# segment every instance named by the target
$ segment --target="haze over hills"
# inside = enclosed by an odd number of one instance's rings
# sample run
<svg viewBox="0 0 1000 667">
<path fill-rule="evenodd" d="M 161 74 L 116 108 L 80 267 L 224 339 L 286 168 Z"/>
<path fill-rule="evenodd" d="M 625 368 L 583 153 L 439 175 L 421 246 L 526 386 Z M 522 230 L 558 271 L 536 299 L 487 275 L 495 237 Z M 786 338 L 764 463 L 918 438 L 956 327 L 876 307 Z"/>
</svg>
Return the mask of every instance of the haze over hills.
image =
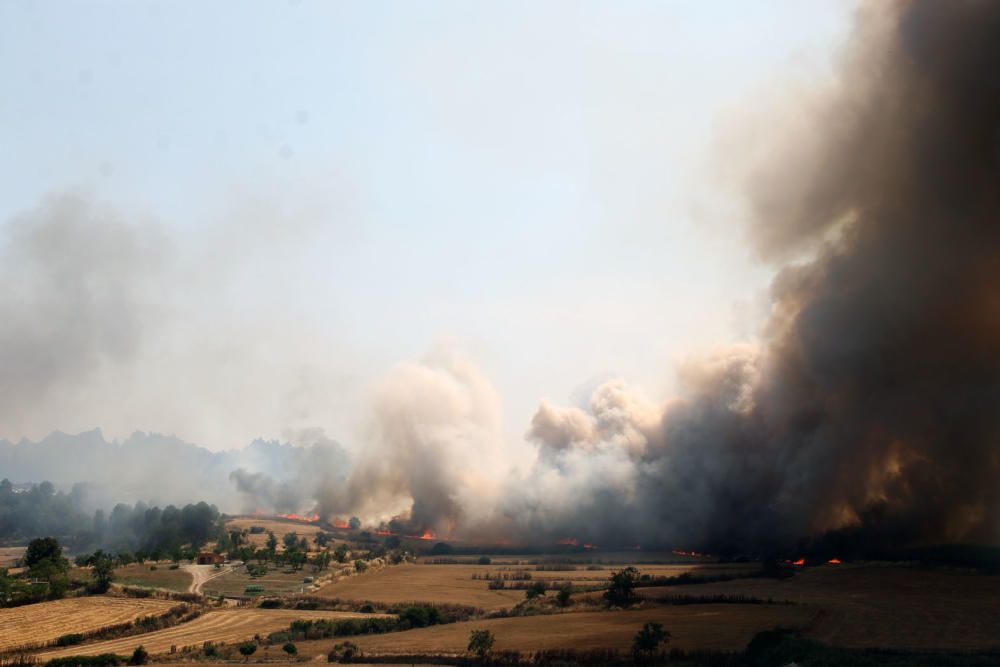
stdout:
<svg viewBox="0 0 1000 667">
<path fill-rule="evenodd" d="M 36 442 L 23 439 L 16 443 L 0 439 L 0 468 L 3 476 L 16 483 L 49 481 L 63 490 L 78 484 L 89 509 L 106 508 L 117 503 L 181 504 L 202 500 L 217 505 L 222 511 L 237 512 L 259 509 L 278 512 L 296 512 L 312 506 L 309 469 L 315 469 L 316 457 L 322 457 L 324 476 L 337 479 L 336 470 L 346 470 L 347 456 L 337 443 L 325 439 L 305 446 L 258 439 L 241 449 L 214 452 L 176 437 L 137 431 L 123 441 L 107 440 L 99 429 L 75 434 L 55 432 Z"/>
</svg>

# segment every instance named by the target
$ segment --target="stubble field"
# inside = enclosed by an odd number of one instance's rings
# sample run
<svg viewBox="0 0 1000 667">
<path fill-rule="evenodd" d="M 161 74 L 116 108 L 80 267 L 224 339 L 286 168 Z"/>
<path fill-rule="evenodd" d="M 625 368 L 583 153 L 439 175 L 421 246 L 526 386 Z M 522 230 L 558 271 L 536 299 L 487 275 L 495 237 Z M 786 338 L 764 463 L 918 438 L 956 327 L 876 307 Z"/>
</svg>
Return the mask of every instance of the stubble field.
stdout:
<svg viewBox="0 0 1000 667">
<path fill-rule="evenodd" d="M 0 610 L 0 651 L 6 651 L 24 645 L 43 645 L 70 633 L 85 633 L 132 621 L 144 616 L 163 614 L 179 603 L 164 600 L 103 597 L 72 598 L 9 608 Z"/>
</svg>

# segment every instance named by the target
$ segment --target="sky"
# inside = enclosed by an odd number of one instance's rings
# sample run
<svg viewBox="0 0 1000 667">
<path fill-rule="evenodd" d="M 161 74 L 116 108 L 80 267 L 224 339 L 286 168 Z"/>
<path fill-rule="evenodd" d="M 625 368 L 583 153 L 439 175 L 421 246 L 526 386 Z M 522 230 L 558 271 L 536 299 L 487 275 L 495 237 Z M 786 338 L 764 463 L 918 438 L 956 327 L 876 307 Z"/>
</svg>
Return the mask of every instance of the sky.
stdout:
<svg viewBox="0 0 1000 667">
<path fill-rule="evenodd" d="M 371 394 L 395 366 L 446 350 L 468 357 L 497 391 L 507 438 L 521 439 L 540 400 L 572 401 L 600 380 L 620 376 L 659 401 L 674 391 L 674 366 L 686 357 L 735 340 L 751 340 L 765 313 L 772 268 L 751 254 L 741 225 L 739 196 L 719 173 L 725 129 L 790 81 L 812 81 L 829 75 L 850 26 L 852 5 L 842 1 L 420 3 L 342 2 L 5 2 L 0 3 L 0 176 L 1 326 L 23 352 L 18 381 L 0 382 L 9 410 L 0 410 L 0 437 L 16 438 L 100 428 L 111 438 L 138 430 L 170 433 L 216 450 L 241 446 L 256 437 L 304 440 L 319 430 L 340 441 L 363 441 Z M 53 223 L 42 252 L 31 228 Z"/>
</svg>

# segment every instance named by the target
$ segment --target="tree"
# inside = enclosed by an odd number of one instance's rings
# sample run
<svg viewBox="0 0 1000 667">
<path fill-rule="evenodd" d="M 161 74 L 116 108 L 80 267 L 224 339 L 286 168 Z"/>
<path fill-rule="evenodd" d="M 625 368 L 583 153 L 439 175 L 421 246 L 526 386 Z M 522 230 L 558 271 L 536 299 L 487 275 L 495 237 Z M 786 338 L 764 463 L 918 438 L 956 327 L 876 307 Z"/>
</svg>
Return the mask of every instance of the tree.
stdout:
<svg viewBox="0 0 1000 667">
<path fill-rule="evenodd" d="M 92 566 L 91 576 L 94 582 L 94 590 L 99 593 L 107 592 L 115 576 L 114 571 L 114 559 L 101 551 L 97 551 L 91 558 L 90 563 Z M 136 664 L 144 664 L 142 663 L 133 663 Z"/>
<path fill-rule="evenodd" d="M 278 541 L 276 536 L 273 532 L 269 531 L 268 536 L 266 543 L 266 547 L 268 552 L 273 556 L 276 552 L 278 544 Z"/>
<path fill-rule="evenodd" d="M 298 542 L 298 535 L 294 532 L 288 532 L 283 537 L 283 542 L 286 550 L 293 550 L 297 548 Z"/>
<path fill-rule="evenodd" d="M 669 641 L 671 634 L 659 623 L 647 622 L 637 634 L 634 639 L 632 650 L 634 657 L 637 659 L 649 658 L 656 652 L 662 642 Z"/>
<path fill-rule="evenodd" d="M 488 556 L 483 555 L 479 558 L 477 562 L 480 565 L 490 565 L 491 563 L 491 558 Z"/>
<path fill-rule="evenodd" d="M 43 560 L 48 559 L 56 562 L 62 558 L 62 548 L 57 539 L 50 537 L 32 539 L 27 548 L 23 557 L 23 562 L 24 566 L 30 568 Z"/>
<path fill-rule="evenodd" d="M 291 642 L 287 642 L 282 646 L 282 650 L 288 654 L 288 655 L 293 656 L 297 654 L 297 648 L 295 644 Z"/>
<path fill-rule="evenodd" d="M 246 642 L 248 643 L 241 644 L 239 648 L 239 652 L 245 657 L 245 661 L 248 662 L 251 655 L 255 653 L 257 649 L 257 644 L 250 642 Z"/>
<path fill-rule="evenodd" d="M 358 530 L 361 526 L 361 522 L 359 518 L 353 515 L 349 520 L 348 525 L 351 530 Z"/>
<path fill-rule="evenodd" d="M 626 606 L 632 604 L 638 600 L 638 596 L 635 592 L 635 586 L 639 578 L 639 572 L 635 567 L 629 566 L 618 572 L 612 574 L 608 589 L 604 594 L 604 599 L 612 606 Z"/>
<path fill-rule="evenodd" d="M 565 607 L 569 605 L 572 592 L 571 586 L 568 585 L 561 587 L 556 596 L 557 601 L 560 606 Z"/>
<path fill-rule="evenodd" d="M 546 592 L 545 583 L 542 581 L 537 581 L 532 583 L 526 591 L 525 594 L 526 599 L 530 600 L 541 596 L 545 596 Z"/>
<path fill-rule="evenodd" d="M 339 543 L 334 550 L 334 556 L 339 563 L 344 563 L 347 559 L 349 551 L 348 547 L 346 543 Z"/>
<path fill-rule="evenodd" d="M 323 531 L 318 531 L 314 537 L 314 541 L 316 545 L 322 549 L 325 548 L 332 538 L 331 535 Z"/>
<path fill-rule="evenodd" d="M 495 637 L 491 631 L 485 630 L 471 630 L 467 650 L 484 662 L 491 652 L 495 642 Z"/>
<path fill-rule="evenodd" d="M 130 665 L 143 665 L 147 663 L 148 657 L 148 653 L 141 644 L 135 648 L 135 649 L 127 664 Z"/>
</svg>

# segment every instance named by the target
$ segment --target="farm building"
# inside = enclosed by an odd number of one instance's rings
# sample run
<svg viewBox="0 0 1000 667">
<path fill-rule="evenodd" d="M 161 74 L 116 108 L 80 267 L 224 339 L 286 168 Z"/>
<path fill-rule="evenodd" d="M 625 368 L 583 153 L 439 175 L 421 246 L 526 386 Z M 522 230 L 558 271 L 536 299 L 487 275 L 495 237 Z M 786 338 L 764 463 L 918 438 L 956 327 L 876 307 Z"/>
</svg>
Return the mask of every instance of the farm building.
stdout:
<svg viewBox="0 0 1000 667">
<path fill-rule="evenodd" d="M 201 552 L 196 556 L 197 563 L 201 565 L 214 564 L 222 564 L 225 562 L 225 558 L 220 554 L 209 552 Z"/>
</svg>

